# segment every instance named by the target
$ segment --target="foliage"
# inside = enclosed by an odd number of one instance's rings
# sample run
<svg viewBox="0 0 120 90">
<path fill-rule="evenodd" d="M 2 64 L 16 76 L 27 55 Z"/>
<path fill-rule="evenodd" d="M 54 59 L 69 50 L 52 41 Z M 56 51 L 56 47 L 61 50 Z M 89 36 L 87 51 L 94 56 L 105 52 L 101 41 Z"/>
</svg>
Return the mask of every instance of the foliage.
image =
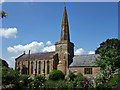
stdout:
<svg viewBox="0 0 120 90">
<path fill-rule="evenodd" d="M 44 85 L 45 79 L 45 77 L 41 75 L 37 75 L 36 77 L 35 75 L 34 81 L 30 83 L 29 87 L 33 89 L 37 88 L 41 88 L 42 86 L 42 88 L 46 86 Z"/>
<path fill-rule="evenodd" d="M 98 65 L 103 69 L 108 66 L 111 65 L 112 66 L 112 70 L 114 70 L 118 68 L 120 68 L 120 64 L 119 66 L 120 60 L 120 40 L 116 39 L 107 39 L 105 42 L 101 43 L 99 48 L 95 51 L 97 55 L 98 53 L 100 56 L 98 60 L 96 60 L 96 64 Z"/>
<path fill-rule="evenodd" d="M 76 78 L 75 79 L 73 83 L 73 87 L 80 88 L 93 88 L 92 83 L 93 82 L 89 81 L 86 77 L 82 77 L 84 76 L 80 73 L 78 73 Z"/>
<path fill-rule="evenodd" d="M 120 84 L 120 79 L 117 74 L 115 77 L 110 79 L 111 80 L 98 81 L 97 80 L 96 87 L 97 88 L 120 88 L 119 86 Z"/>
<path fill-rule="evenodd" d="M 112 66 L 110 65 L 106 67 L 104 68 L 106 69 L 101 69 L 96 76 L 96 80 L 100 81 L 104 82 L 102 81 L 108 80 L 112 78 L 117 75 L 118 75 L 118 70 L 120 69 L 116 69 L 115 71 L 112 70 Z"/>
<path fill-rule="evenodd" d="M 6 61 L 1 59 L 0 60 L 0 68 L 2 64 L 2 67 L 8 67 L 8 65 Z"/>
<path fill-rule="evenodd" d="M 49 77 L 50 80 L 55 80 L 64 79 L 65 77 L 65 75 L 62 71 L 58 70 L 52 70 L 54 71 L 50 72 Z"/>
<path fill-rule="evenodd" d="M 2 82 L 3 86 L 11 84 L 15 84 L 13 85 L 18 86 L 19 84 L 19 79 L 20 77 L 19 72 L 16 71 L 11 68 L 3 67 L 2 68 Z"/>
<path fill-rule="evenodd" d="M 2 18 L 8 16 L 6 15 L 10 15 L 4 11 L 0 11 L 0 17 Z"/>
<path fill-rule="evenodd" d="M 31 84 L 29 83 L 33 81 L 32 78 L 26 75 L 20 75 L 20 79 L 19 83 L 20 81 L 20 86 L 22 87 L 25 86 L 23 87 L 28 87 L 29 84 Z"/>
<path fill-rule="evenodd" d="M 65 87 L 65 89 L 70 88 L 72 87 L 72 83 L 64 81 L 65 80 L 60 80 L 56 81 L 58 80 L 55 81 L 51 80 L 47 80 L 45 83 L 46 88 L 60 88 L 64 89 Z"/>
<path fill-rule="evenodd" d="M 74 81 L 74 78 L 77 76 L 72 72 L 70 72 L 68 76 L 69 80 L 70 81 Z"/>
<path fill-rule="evenodd" d="M 97 54 L 100 54 L 105 55 L 103 53 L 105 52 L 110 50 L 111 49 L 115 49 L 120 51 L 120 45 L 119 47 L 120 43 L 120 40 L 116 39 L 107 39 L 106 41 L 101 43 L 99 48 L 96 48 L 98 49 L 94 52 Z M 104 51 L 104 52 L 101 51 L 102 48 L 106 47 L 107 45 L 107 47 Z"/>
</svg>

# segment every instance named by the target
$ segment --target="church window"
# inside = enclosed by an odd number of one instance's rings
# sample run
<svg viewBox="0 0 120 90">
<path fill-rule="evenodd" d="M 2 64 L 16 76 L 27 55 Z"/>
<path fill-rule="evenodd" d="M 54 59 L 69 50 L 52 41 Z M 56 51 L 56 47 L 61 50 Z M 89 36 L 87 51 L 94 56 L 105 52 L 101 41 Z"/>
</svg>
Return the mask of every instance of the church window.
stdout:
<svg viewBox="0 0 120 90">
<path fill-rule="evenodd" d="M 49 74 L 49 65 L 50 67 L 49 63 L 50 64 L 48 60 L 47 65 L 47 74 Z"/>
<path fill-rule="evenodd" d="M 31 63 L 31 74 L 33 74 L 33 60 Z"/>
<path fill-rule="evenodd" d="M 39 61 L 39 74 L 41 74 L 41 61 Z"/>
<path fill-rule="evenodd" d="M 37 60 L 36 63 L 36 67 L 35 74 L 37 74 Z"/>
<path fill-rule="evenodd" d="M 20 62 L 18 62 L 18 67 L 20 64 Z"/>
<path fill-rule="evenodd" d="M 92 74 L 92 68 L 84 68 L 84 73 L 87 74 Z"/>
</svg>

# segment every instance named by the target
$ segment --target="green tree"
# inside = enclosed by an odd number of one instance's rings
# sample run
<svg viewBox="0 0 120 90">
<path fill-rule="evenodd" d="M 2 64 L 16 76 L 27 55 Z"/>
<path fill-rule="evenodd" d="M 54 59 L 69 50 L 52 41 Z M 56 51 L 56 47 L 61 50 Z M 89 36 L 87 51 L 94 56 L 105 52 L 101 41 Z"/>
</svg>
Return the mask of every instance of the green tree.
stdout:
<svg viewBox="0 0 120 90">
<path fill-rule="evenodd" d="M 100 55 L 98 59 L 96 60 L 96 64 L 101 67 L 101 68 L 97 75 L 95 80 L 96 82 L 96 86 L 100 88 L 108 86 L 106 84 L 106 82 L 107 82 L 111 79 L 115 77 L 119 74 L 120 64 L 120 40 L 116 39 L 107 39 L 106 41 L 101 43 L 99 48 L 95 51 L 95 53 Z M 103 85 L 104 83 L 105 85 Z"/>
<path fill-rule="evenodd" d="M 13 84 L 16 86 L 19 86 L 19 82 L 20 76 L 19 72 L 16 71 L 11 68 L 3 67 L 2 68 L 2 83 L 5 88 L 6 85 Z"/>
<path fill-rule="evenodd" d="M 116 39 L 107 39 L 106 41 L 101 43 L 99 48 L 95 51 L 95 53 L 100 55 L 99 59 L 96 60 L 96 64 L 98 65 L 103 69 L 104 69 L 108 66 L 111 65 L 113 71 L 114 70 L 118 68 L 120 68 L 120 64 L 119 66 L 120 62 L 120 40 Z"/>
<path fill-rule="evenodd" d="M 0 60 L 0 68 L 2 64 L 2 67 L 8 67 L 8 65 L 6 61 L 1 59 Z"/>
<path fill-rule="evenodd" d="M 4 11 L 0 11 L 0 17 L 2 18 L 8 16 L 6 15 L 10 15 Z"/>
</svg>

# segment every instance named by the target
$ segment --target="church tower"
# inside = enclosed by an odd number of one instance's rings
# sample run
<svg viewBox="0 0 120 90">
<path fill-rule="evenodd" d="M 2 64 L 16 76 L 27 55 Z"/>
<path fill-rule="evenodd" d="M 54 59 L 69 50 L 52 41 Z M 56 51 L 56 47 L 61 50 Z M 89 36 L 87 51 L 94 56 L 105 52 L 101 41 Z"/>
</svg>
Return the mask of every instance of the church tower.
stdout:
<svg viewBox="0 0 120 90">
<path fill-rule="evenodd" d="M 61 34 L 60 41 L 55 43 L 55 50 L 57 54 L 58 52 L 58 56 L 59 62 L 57 68 L 57 70 L 61 70 L 62 71 L 66 74 L 68 74 L 68 68 L 71 63 L 72 63 L 73 59 L 72 59 L 74 56 L 74 44 L 71 42 L 70 41 L 69 29 L 68 20 L 66 8 L 66 7 L 65 5 L 64 10 L 62 22 L 61 29 Z"/>
</svg>

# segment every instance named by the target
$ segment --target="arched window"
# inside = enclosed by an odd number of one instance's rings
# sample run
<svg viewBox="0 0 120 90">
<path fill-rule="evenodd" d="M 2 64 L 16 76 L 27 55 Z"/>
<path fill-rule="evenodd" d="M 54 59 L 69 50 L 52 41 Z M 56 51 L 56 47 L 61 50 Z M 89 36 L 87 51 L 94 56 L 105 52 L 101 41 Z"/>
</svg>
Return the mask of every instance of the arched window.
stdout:
<svg viewBox="0 0 120 90">
<path fill-rule="evenodd" d="M 41 61 L 39 61 L 39 74 L 41 74 Z"/>
<path fill-rule="evenodd" d="M 33 60 L 31 63 L 31 74 L 33 74 Z"/>
<path fill-rule="evenodd" d="M 47 74 L 49 74 L 49 65 L 50 67 L 49 63 L 50 64 L 48 60 L 47 65 Z"/>
</svg>

